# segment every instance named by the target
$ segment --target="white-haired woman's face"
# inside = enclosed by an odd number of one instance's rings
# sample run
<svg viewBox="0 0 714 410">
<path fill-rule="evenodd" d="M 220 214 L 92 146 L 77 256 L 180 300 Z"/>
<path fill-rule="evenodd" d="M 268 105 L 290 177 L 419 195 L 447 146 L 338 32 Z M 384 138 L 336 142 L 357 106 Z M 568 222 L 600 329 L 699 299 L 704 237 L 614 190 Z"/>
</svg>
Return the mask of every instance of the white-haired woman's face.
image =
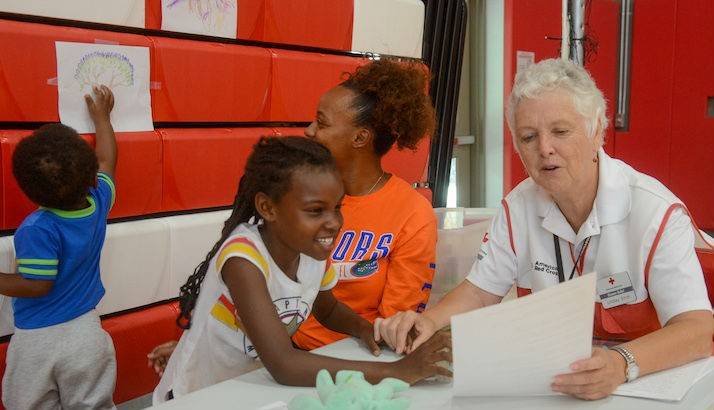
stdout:
<svg viewBox="0 0 714 410">
<path fill-rule="evenodd" d="M 542 94 L 535 98 L 523 98 L 517 106 L 514 115 L 515 145 L 528 173 L 537 184 L 553 195 L 557 196 L 585 188 L 591 183 L 596 184 L 597 173 L 593 171 L 594 163 L 601 141 L 599 130 L 593 139 L 588 136 L 585 119 L 576 110 L 568 92 L 556 89 Z"/>
</svg>

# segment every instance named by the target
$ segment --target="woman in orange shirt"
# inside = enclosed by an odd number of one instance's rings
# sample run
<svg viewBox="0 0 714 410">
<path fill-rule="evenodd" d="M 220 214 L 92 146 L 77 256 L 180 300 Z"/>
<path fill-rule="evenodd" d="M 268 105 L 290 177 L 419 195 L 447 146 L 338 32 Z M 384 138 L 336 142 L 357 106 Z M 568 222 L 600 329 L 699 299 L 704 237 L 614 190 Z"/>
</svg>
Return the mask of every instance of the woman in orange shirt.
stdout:
<svg viewBox="0 0 714 410">
<path fill-rule="evenodd" d="M 433 133 L 435 125 L 434 109 L 426 92 L 428 73 L 421 64 L 379 60 L 359 68 L 344 82 L 325 93 L 320 100 L 315 121 L 305 130 L 305 135 L 326 145 L 334 156 L 344 184 L 346 193 L 342 206 L 344 221 L 342 230 L 336 239 L 331 260 L 339 275 L 339 282 L 333 290 L 335 297 L 370 322 L 380 317 L 388 317 L 401 310 L 422 311 L 428 300 L 435 267 L 436 221 L 431 204 L 402 179 L 383 170 L 380 159 L 394 146 L 398 149 L 415 149 L 422 138 Z M 348 336 L 326 329 L 311 316 L 292 338 L 300 348 L 313 349 Z"/>
</svg>

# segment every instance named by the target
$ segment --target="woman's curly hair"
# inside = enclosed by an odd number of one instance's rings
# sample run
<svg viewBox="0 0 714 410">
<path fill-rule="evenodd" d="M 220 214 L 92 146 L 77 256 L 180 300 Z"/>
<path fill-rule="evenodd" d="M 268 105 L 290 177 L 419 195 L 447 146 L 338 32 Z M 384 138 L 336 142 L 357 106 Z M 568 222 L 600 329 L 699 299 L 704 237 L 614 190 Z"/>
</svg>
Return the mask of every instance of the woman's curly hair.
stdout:
<svg viewBox="0 0 714 410">
<path fill-rule="evenodd" d="M 49 124 L 39 128 L 28 137 L 19 142 L 12 156 L 12 165 L 13 173 L 22 191 L 35 203 L 42 206 L 67 210 L 76 205 L 85 197 L 95 182 L 98 164 L 93 148 L 81 138 L 73 128 L 60 124 Z"/>
<path fill-rule="evenodd" d="M 356 125 L 370 128 L 375 132 L 374 149 L 376 154 L 380 156 L 386 154 L 395 142 L 399 149 L 416 149 L 418 142 L 425 136 L 433 134 L 436 122 L 434 109 L 427 92 L 429 78 L 428 70 L 423 64 L 412 61 L 398 61 L 391 59 L 382 59 L 360 67 L 340 85 L 356 93 L 351 106 L 356 111 L 355 120 Z"/>
</svg>

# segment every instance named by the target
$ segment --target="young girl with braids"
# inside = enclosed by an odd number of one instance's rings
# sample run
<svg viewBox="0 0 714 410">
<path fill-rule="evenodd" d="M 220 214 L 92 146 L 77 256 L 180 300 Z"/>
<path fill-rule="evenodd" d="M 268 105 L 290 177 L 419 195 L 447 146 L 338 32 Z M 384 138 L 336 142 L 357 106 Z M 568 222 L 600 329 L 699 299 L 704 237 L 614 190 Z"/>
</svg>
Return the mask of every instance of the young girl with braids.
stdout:
<svg viewBox="0 0 714 410">
<path fill-rule="evenodd" d="M 328 328 L 360 338 L 376 354 L 380 351 L 373 339 L 372 325 L 334 298 L 330 290 L 338 279 L 327 260 L 342 222 L 340 207 L 344 190 L 330 152 L 321 144 L 302 137 L 264 137 L 257 143 L 248 159 L 244 175 L 241 179 L 231 215 L 225 223 L 219 240 L 181 288 L 179 324 L 186 329 L 170 359 L 154 395 L 154 405 L 255 369 L 258 357 L 278 383 L 290 385 L 313 385 L 317 372 L 324 368 L 333 373 L 341 369 L 361 370 L 369 381 L 376 382 L 387 376 L 396 377 L 412 383 L 429 376 L 449 373 L 434 363 L 450 359 L 447 336 L 436 337 L 419 350 L 394 363 L 377 363 L 341 360 L 312 354 L 294 347 L 290 338 L 310 312 Z"/>
</svg>

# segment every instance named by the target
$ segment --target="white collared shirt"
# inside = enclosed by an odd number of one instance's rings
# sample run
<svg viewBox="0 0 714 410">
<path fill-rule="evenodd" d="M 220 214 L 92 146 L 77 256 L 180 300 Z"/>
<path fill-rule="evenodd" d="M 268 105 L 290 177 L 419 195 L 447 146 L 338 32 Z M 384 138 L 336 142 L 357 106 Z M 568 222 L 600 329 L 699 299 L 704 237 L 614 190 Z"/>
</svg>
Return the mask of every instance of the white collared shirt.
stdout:
<svg viewBox="0 0 714 410">
<path fill-rule="evenodd" d="M 599 172 L 598 189 L 591 213 L 578 231 L 574 231 L 550 196 L 529 178 L 518 185 L 504 200 L 503 205 L 492 223 L 487 241 L 482 243 L 478 258 L 467 277 L 469 281 L 487 292 L 501 296 L 505 295 L 514 283 L 519 287 L 537 291 L 559 283 L 553 235 L 559 236 L 564 274 L 567 280 L 586 238 L 591 238 L 584 256 L 584 273 L 596 272 L 599 279 L 621 272 L 627 272 L 632 282 L 636 297 L 635 304 L 651 298 L 662 326 L 679 313 L 694 310 L 711 310 L 700 264 L 695 253 L 695 240 L 691 221 L 680 200 L 658 181 L 635 170 L 621 161 L 611 158 L 601 149 L 599 153 Z M 650 263 L 648 283 L 645 287 L 645 271 L 649 255 L 663 220 L 669 214 Z"/>
</svg>

